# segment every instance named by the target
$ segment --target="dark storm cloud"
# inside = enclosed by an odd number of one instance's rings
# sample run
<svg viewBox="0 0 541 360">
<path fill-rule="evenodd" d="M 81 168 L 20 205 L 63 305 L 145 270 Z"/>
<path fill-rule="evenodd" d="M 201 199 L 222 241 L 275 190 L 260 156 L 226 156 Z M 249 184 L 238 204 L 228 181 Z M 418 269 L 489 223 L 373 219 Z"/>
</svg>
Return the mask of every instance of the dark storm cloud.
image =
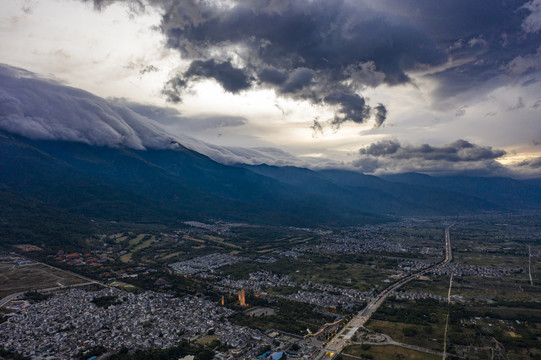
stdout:
<svg viewBox="0 0 541 360">
<path fill-rule="evenodd" d="M 535 31 L 539 13 L 533 4 L 539 0 L 505 0 L 501 1 L 483 0 L 459 0 L 425 1 L 421 3 L 414 0 L 382 0 L 375 3 L 376 8 L 391 14 L 401 14 L 417 24 L 432 36 L 434 40 L 440 47 L 445 48 L 455 65 L 433 74 L 432 77 L 440 82 L 439 88 L 433 93 L 438 99 L 443 100 L 472 89 L 486 86 L 487 82 L 494 81 L 487 90 L 498 86 L 502 82 L 507 82 L 522 74 L 536 63 L 535 59 L 541 40 L 540 33 Z"/>
<path fill-rule="evenodd" d="M 258 77 L 260 81 L 266 83 L 274 85 L 281 85 L 287 80 L 288 76 L 285 72 L 278 70 L 274 68 L 264 68 L 259 72 Z"/>
<path fill-rule="evenodd" d="M 427 144 L 417 145 L 408 145 L 402 144 L 396 140 L 384 140 L 372 144 L 359 150 L 360 157 L 353 162 L 354 166 L 366 172 L 387 173 L 398 173 L 415 171 L 420 172 L 448 173 L 463 172 L 474 174 L 492 174 L 499 171 L 503 171 L 503 166 L 495 160 L 507 154 L 502 150 L 494 149 L 490 147 L 473 144 L 465 140 L 458 140 L 450 144 L 441 146 L 435 146 Z"/>
<path fill-rule="evenodd" d="M 184 92 L 188 87 L 191 81 L 195 81 L 201 78 L 213 78 L 227 91 L 233 93 L 237 93 L 242 90 L 245 90 L 251 87 L 251 79 L 243 69 L 233 67 L 230 61 L 221 62 L 217 62 L 213 59 L 205 61 L 197 60 L 192 62 L 189 68 L 182 74 L 178 74 L 167 81 L 162 90 L 162 93 L 169 102 L 178 103 L 182 101 L 182 96 Z"/>
<path fill-rule="evenodd" d="M 389 13 L 402 14 L 422 26 L 433 31 L 433 35 L 441 42 L 446 42 L 449 46 L 461 38 L 465 43 L 470 39 L 483 35 L 487 38 L 500 37 L 500 31 L 510 32 L 521 26 L 524 19 L 528 12 L 520 8 L 530 0 L 504 0 L 500 1 L 486 0 L 441 0 L 436 2 L 432 1 L 404 0 L 378 0 L 375 6 Z"/>
<path fill-rule="evenodd" d="M 190 61 L 193 76 L 181 78 L 189 84 L 201 78 L 213 78 L 228 91 L 234 92 L 257 87 L 272 88 L 280 96 L 306 100 L 319 105 L 326 103 L 334 106 L 336 110 L 332 123 L 339 124 L 344 121 L 366 122 L 367 114 L 373 114 L 377 125 L 382 123 L 381 111 L 372 107 L 360 94 L 365 87 L 376 87 L 382 84 L 393 85 L 409 83 L 412 72 L 422 70 L 440 85 L 429 95 L 437 103 L 474 89 L 480 94 L 516 80 L 521 83 L 534 80 L 520 78 L 540 71 L 541 17 L 539 0 L 452 0 L 430 1 L 406 0 L 339 0 L 335 1 L 313 0 L 239 0 L 225 4 L 219 1 L 176 0 L 124 0 L 136 9 L 143 1 L 148 6 L 158 6 L 163 15 L 160 29 L 165 34 L 167 46 L 178 50 L 184 59 Z M 166 85 L 165 95 L 170 101 L 180 102 L 185 87 L 174 80 Z M 101 8 L 115 0 L 94 0 L 95 8 Z"/>
<path fill-rule="evenodd" d="M 386 140 L 375 143 L 359 150 L 360 155 L 399 159 L 418 159 L 436 161 L 461 162 L 464 161 L 480 161 L 498 159 L 507 153 L 502 150 L 496 150 L 488 146 L 480 146 L 461 139 L 447 145 L 439 146 L 432 146 L 428 144 L 423 144 L 418 146 L 408 145 L 404 145 L 395 140 Z"/>
<path fill-rule="evenodd" d="M 148 0 L 147 4 L 161 7 L 163 12 L 161 29 L 166 36 L 168 46 L 178 50 L 184 59 L 191 61 L 189 69 L 179 78 L 188 83 L 203 78 L 213 78 L 226 90 L 234 93 L 257 86 L 271 88 L 280 96 L 306 100 L 318 105 L 328 104 L 337 109 L 331 124 L 338 126 L 345 121 L 362 122 L 367 120 L 372 110 L 360 93 L 365 86 L 375 87 L 383 83 L 394 85 L 410 82 L 408 71 L 442 64 L 448 59 L 445 51 L 436 44 L 427 33 L 406 18 L 387 14 L 359 1 L 287 0 L 239 0 L 230 5 L 219 2 L 156 0 Z M 179 102 L 187 85 L 177 77 L 167 83 L 164 92 L 169 101 Z M 375 110 L 376 124 L 381 125 L 385 116 L 381 107 Z M 95 7 L 99 9 L 109 2 L 95 0 Z M 229 60 L 233 55 L 237 59 L 234 66 Z"/>
<path fill-rule="evenodd" d="M 357 123 L 362 123 L 370 117 L 370 108 L 366 106 L 365 99 L 357 94 L 350 94 L 342 92 L 332 92 L 324 98 L 324 103 L 332 105 L 338 105 L 339 109 L 335 112 L 335 116 L 330 123 L 337 129 L 344 121 L 351 121 Z"/>
<path fill-rule="evenodd" d="M 270 66 L 289 72 L 301 67 L 328 73 L 330 79 L 336 81 L 345 80 L 344 70 L 349 66 L 373 61 L 377 70 L 385 74 L 384 81 L 392 85 L 408 81 L 407 70 L 415 69 L 419 65 L 438 65 L 446 60 L 446 56 L 427 35 L 403 19 L 389 17 L 374 11 L 358 2 L 336 1 L 239 1 L 230 9 L 203 7 L 191 23 L 177 17 L 184 9 L 184 5 L 173 6 L 165 17 L 161 27 L 167 36 L 169 46 L 179 49 L 185 57 L 208 56 L 213 47 L 240 44 L 247 52 L 246 61 L 256 68 Z"/>
<path fill-rule="evenodd" d="M 446 56 L 427 35 L 403 19 L 391 18 L 373 10 L 359 2 L 337 1 L 271 1 L 237 1 L 231 9 L 200 5 L 199 12 L 187 21 L 184 15 L 187 6 L 181 2 L 171 7 L 163 19 L 162 28 L 167 36 L 169 45 L 180 50 L 183 55 L 191 58 L 205 56 L 209 57 L 215 46 L 241 44 L 253 58 L 250 62 L 253 66 L 266 65 L 289 71 L 303 66 L 315 70 L 334 70 L 337 78 L 342 78 L 341 72 L 349 65 L 373 61 L 377 69 L 385 74 L 387 83 L 400 83 L 408 80 L 405 71 L 415 68 L 418 64 L 429 65 L 439 64 L 446 60 Z"/>
<path fill-rule="evenodd" d="M 181 96 L 184 91 L 188 85 L 187 81 L 178 74 L 167 81 L 162 90 L 162 94 L 166 97 L 167 101 L 174 103 L 178 103 L 182 100 Z"/>
<path fill-rule="evenodd" d="M 184 74 L 186 79 L 209 78 L 213 78 L 227 91 L 234 93 L 250 88 L 251 84 L 250 77 L 241 69 L 233 67 L 230 61 L 216 62 L 213 58 L 206 61 L 197 60 L 192 62 L 189 68 Z"/>
</svg>

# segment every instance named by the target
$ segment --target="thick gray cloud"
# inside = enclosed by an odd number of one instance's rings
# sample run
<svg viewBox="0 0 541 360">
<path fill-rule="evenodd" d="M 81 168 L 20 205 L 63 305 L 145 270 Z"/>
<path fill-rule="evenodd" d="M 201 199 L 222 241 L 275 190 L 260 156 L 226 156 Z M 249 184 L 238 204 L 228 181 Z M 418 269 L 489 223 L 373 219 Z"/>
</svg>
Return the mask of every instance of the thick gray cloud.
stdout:
<svg viewBox="0 0 541 360">
<path fill-rule="evenodd" d="M 227 91 L 233 93 L 237 93 L 242 90 L 248 89 L 251 85 L 249 76 L 241 69 L 233 67 L 230 61 L 216 62 L 213 58 L 205 61 L 197 60 L 193 61 L 188 69 L 183 75 L 188 79 L 196 79 L 200 77 L 205 78 L 213 78 Z"/>
<path fill-rule="evenodd" d="M 190 81 L 196 81 L 198 77 L 212 77 L 229 91 L 235 92 L 246 88 L 267 87 L 275 89 L 278 95 L 324 104 L 326 98 L 344 100 L 336 109 L 336 115 L 330 122 L 366 121 L 365 114 L 373 114 L 377 126 L 381 125 L 381 112 L 372 108 L 367 100 L 351 102 L 354 95 L 361 97 L 362 88 L 409 83 L 412 72 L 422 70 L 439 83 L 431 98 L 437 102 L 450 101 L 453 97 L 475 89 L 478 95 L 514 81 L 530 83 L 538 80 L 524 77 L 539 71 L 541 35 L 541 0 L 447 0 L 435 1 L 399 0 L 340 0 L 336 1 L 314 0 L 238 0 L 229 2 L 189 0 L 124 0 L 137 10 L 143 4 L 159 7 L 163 14 L 161 26 L 169 47 L 177 50 L 196 67 L 212 60 L 217 64 L 231 64 L 231 71 L 238 76 L 236 86 L 229 83 L 230 77 L 218 71 L 200 71 Z M 173 82 L 167 84 L 165 94 L 171 101 L 180 101 L 184 85 Z M 93 0 L 97 9 L 116 0 Z M 232 57 L 236 59 L 234 65 L 229 62 Z"/>
<path fill-rule="evenodd" d="M 370 117 L 370 108 L 366 106 L 365 99 L 357 94 L 350 94 L 342 92 L 332 92 L 324 98 L 325 103 L 332 105 L 338 105 L 339 109 L 335 114 L 335 116 L 331 123 L 334 127 L 339 127 L 342 122 L 349 121 L 361 123 Z"/>
<path fill-rule="evenodd" d="M 537 157 L 535 158 L 529 159 L 522 161 L 517 164 L 517 166 L 521 167 L 525 167 L 533 169 L 541 169 L 541 157 Z"/>
<path fill-rule="evenodd" d="M 421 2 L 414 0 L 382 0 L 374 3 L 377 8 L 388 13 L 399 14 L 416 23 L 429 34 L 440 47 L 444 48 L 454 65 L 432 74 L 432 78 L 439 81 L 440 85 L 432 94 L 440 101 L 472 89 L 488 91 L 505 83 L 512 82 L 514 77 L 524 74 L 524 68 L 532 65 L 532 57 L 536 55 L 541 42 L 541 35 L 536 24 L 540 18 L 539 0 L 506 0 L 502 1 L 480 0 L 475 1 L 463 0 L 444 0 L 433 2 L 427 1 Z"/>
<path fill-rule="evenodd" d="M 376 142 L 359 150 L 360 158 L 353 162 L 354 166 L 368 172 L 388 172 L 397 173 L 413 171 L 422 172 L 436 172 L 441 173 L 464 172 L 488 174 L 503 170 L 503 166 L 495 160 L 505 155 L 505 151 L 486 146 L 477 145 L 462 139 L 447 145 L 439 146 L 433 146 L 428 144 L 414 145 L 406 145 L 392 139 Z"/>
<path fill-rule="evenodd" d="M 201 2 L 178 2 L 168 8 L 161 27 L 167 36 L 169 45 L 180 50 L 184 56 L 190 58 L 211 57 L 217 46 L 242 45 L 252 58 L 247 65 L 258 67 L 262 64 L 289 71 L 303 66 L 316 71 L 334 71 L 334 77 L 343 78 L 342 72 L 349 66 L 373 61 L 377 69 L 383 72 L 387 83 L 400 83 L 408 80 L 405 72 L 421 64 L 430 65 L 441 64 L 447 57 L 425 33 L 404 19 L 377 12 L 359 1 L 310 1 L 306 0 L 288 1 L 236 1 L 232 7 L 218 6 Z M 192 17 L 186 18 L 187 10 L 192 12 Z"/>
<path fill-rule="evenodd" d="M 198 2 L 180 2 L 168 7 L 162 23 L 162 30 L 166 34 L 169 46 L 178 49 L 184 58 L 193 59 L 192 64 L 212 59 L 223 61 L 230 56 L 229 49 L 235 49 L 244 66 L 243 73 L 255 77 L 259 85 L 274 88 L 280 96 L 308 100 L 316 104 L 327 104 L 336 108 L 335 117 L 329 122 L 336 127 L 345 121 L 364 122 L 371 116 L 371 108 L 359 92 L 363 86 L 376 86 L 383 82 L 393 85 L 410 81 L 406 72 L 423 66 L 439 65 L 447 60 L 446 54 L 429 37 L 413 24 L 401 18 L 385 16 L 360 2 L 346 1 L 305 1 L 236 1 L 232 7 L 221 7 Z M 376 112 L 376 121 L 379 126 L 384 119 L 381 109 Z M 186 18 L 187 9 L 193 14 Z"/>
<path fill-rule="evenodd" d="M 243 69 L 235 68 L 230 61 L 216 62 L 213 58 L 206 61 L 197 60 L 193 61 L 188 69 L 181 75 L 178 74 L 168 80 L 162 90 L 162 94 L 165 95 L 167 100 L 174 103 L 179 103 L 182 99 L 182 95 L 189 85 L 190 81 L 196 81 L 202 78 L 213 78 L 227 91 L 233 93 L 237 93 L 242 90 L 250 89 L 252 79 Z"/>
<path fill-rule="evenodd" d="M 331 1 L 317 0 L 240 0 L 230 3 L 198 1 L 147 0 L 147 5 L 162 7 L 163 14 L 161 29 L 166 37 L 168 46 L 179 51 L 183 59 L 191 61 L 189 68 L 182 76 L 171 79 L 164 88 L 164 94 L 170 101 L 179 102 L 188 83 L 203 78 L 214 78 L 224 89 L 233 93 L 255 87 L 271 87 L 281 96 L 307 100 L 315 104 L 328 104 L 337 110 L 330 122 L 335 128 L 345 121 L 364 122 L 373 114 L 379 127 L 386 118 L 382 106 L 374 111 L 360 93 L 365 86 L 377 86 L 383 83 L 394 85 L 410 82 L 408 71 L 444 64 L 448 55 L 425 31 L 405 17 L 386 13 L 375 9 L 364 2 L 348 0 Z M 95 0 L 97 9 L 104 7 L 104 0 Z M 132 7 L 140 6 L 140 1 L 136 1 Z M 235 57 L 235 66 L 230 62 Z"/>
<path fill-rule="evenodd" d="M 183 91 L 188 87 L 188 83 L 181 75 L 176 75 L 167 81 L 162 90 L 162 94 L 166 97 L 167 101 L 174 103 L 178 103 L 182 100 L 181 96 Z"/>
</svg>

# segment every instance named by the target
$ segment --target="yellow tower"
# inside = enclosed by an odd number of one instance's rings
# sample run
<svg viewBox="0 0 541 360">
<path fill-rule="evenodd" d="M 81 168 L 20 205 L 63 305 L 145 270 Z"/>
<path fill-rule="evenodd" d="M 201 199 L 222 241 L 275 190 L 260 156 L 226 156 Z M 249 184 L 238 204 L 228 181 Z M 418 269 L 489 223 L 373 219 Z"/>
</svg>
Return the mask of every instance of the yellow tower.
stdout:
<svg viewBox="0 0 541 360">
<path fill-rule="evenodd" d="M 246 302 L 245 301 L 245 293 L 244 289 L 241 289 L 241 290 L 238 295 L 239 301 L 241 306 L 247 306 Z"/>
</svg>

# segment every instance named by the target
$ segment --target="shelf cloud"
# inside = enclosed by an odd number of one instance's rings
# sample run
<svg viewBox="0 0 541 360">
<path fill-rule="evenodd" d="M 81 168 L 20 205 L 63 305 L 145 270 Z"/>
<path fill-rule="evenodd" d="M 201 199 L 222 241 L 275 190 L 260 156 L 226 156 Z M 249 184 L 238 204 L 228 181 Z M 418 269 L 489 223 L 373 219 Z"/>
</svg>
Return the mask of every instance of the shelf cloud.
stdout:
<svg viewBox="0 0 541 360">
<path fill-rule="evenodd" d="M 80 142 L 96 146 L 125 147 L 141 150 L 150 149 L 174 149 L 185 147 L 208 156 L 214 160 L 226 164 L 259 164 L 308 166 L 309 164 L 282 150 L 270 147 L 262 148 L 225 147 L 206 143 L 175 131 L 181 122 L 181 128 L 197 128 L 202 129 L 241 126 L 247 121 L 240 117 L 226 117 L 211 115 L 192 118 L 184 117 L 175 109 L 133 103 L 122 99 L 104 99 L 82 90 L 66 86 L 54 81 L 41 78 L 30 72 L 0 64 L 0 129 L 32 139 Z"/>
</svg>

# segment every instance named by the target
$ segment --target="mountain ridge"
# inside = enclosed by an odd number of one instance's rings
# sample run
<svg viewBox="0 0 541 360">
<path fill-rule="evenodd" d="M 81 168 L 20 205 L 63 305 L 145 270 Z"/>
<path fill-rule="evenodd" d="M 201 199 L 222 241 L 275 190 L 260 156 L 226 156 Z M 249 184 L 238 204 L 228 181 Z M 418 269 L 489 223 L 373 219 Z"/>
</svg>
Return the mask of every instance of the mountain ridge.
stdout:
<svg viewBox="0 0 541 360">
<path fill-rule="evenodd" d="M 416 216 L 458 215 L 491 211 L 509 211 L 539 208 L 541 189 L 530 182 L 504 178 L 446 177 L 433 177 L 421 174 L 390 175 L 378 177 L 347 170 L 313 170 L 291 166 L 281 167 L 265 165 L 225 165 L 187 148 L 138 150 L 124 147 L 99 147 L 82 143 L 46 140 L 33 140 L 1 130 L 0 135 L 0 168 L 9 170 L 0 172 L 0 184 L 5 193 L 10 193 L 12 204 L 18 197 L 22 204 L 26 201 L 35 201 L 45 208 L 49 207 L 80 218 L 151 223 L 174 224 L 184 220 L 207 220 L 242 221 L 257 224 L 308 226 L 331 226 L 358 225 L 391 220 L 395 217 Z M 500 189 L 499 194 L 490 194 L 491 190 Z M 501 191 L 503 185 L 507 185 L 507 192 Z M 482 185 L 474 186 L 476 179 Z M 489 190 L 479 191 L 480 186 Z"/>
</svg>

